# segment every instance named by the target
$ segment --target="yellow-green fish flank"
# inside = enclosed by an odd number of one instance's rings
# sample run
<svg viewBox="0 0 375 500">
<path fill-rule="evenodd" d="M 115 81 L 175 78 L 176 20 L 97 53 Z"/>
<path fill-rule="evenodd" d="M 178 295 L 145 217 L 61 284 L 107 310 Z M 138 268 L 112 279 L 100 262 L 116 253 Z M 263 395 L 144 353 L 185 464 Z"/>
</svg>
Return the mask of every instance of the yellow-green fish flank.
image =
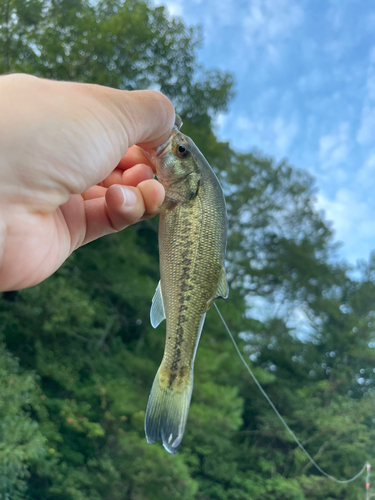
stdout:
<svg viewBox="0 0 375 500">
<path fill-rule="evenodd" d="M 160 280 L 151 306 L 151 323 L 155 328 L 165 317 L 166 321 L 166 343 L 163 359 L 153 384 L 146 412 L 145 431 L 148 442 L 154 442 L 161 438 L 166 449 L 173 454 L 177 451 L 184 432 L 192 392 L 194 360 L 206 313 L 216 298 L 226 298 L 228 294 L 224 266 L 227 226 L 225 202 L 221 186 L 212 169 L 191 139 L 180 132 L 181 120 L 176 116 L 176 124 L 168 141 L 157 149 L 145 151 L 155 166 L 159 180 L 166 188 L 166 197 L 160 213 L 159 232 Z"/>
</svg>

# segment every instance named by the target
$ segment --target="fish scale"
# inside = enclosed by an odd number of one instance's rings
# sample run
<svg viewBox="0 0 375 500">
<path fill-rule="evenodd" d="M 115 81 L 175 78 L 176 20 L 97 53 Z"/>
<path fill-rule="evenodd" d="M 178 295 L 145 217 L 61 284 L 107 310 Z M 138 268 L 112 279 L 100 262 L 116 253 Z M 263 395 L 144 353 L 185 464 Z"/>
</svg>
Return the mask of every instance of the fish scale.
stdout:
<svg viewBox="0 0 375 500">
<path fill-rule="evenodd" d="M 221 187 L 212 169 L 191 139 L 179 131 L 179 118 L 171 136 L 165 144 L 146 153 L 155 166 L 159 180 L 166 188 L 166 198 L 160 212 L 159 229 L 160 281 L 154 297 L 151 312 L 151 323 L 155 328 L 165 317 L 166 321 L 166 341 L 164 355 L 150 394 L 145 421 L 145 431 L 148 442 L 154 442 L 161 438 L 167 451 L 174 454 L 181 442 L 185 427 L 192 392 L 194 360 L 206 313 L 216 298 L 226 298 L 228 292 L 224 267 L 227 225 L 225 201 Z"/>
</svg>

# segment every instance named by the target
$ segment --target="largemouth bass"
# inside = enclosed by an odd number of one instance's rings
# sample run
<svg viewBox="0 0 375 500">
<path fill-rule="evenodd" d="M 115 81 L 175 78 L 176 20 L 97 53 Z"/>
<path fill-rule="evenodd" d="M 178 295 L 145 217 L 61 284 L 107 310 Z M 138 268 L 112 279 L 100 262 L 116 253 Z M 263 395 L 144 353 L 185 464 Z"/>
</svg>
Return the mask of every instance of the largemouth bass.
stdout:
<svg viewBox="0 0 375 500">
<path fill-rule="evenodd" d="M 181 119 L 176 115 L 176 122 L 170 137 L 162 146 L 144 152 L 155 166 L 158 179 L 165 187 L 166 197 L 160 211 L 159 232 L 160 280 L 153 299 L 150 316 L 154 329 L 166 318 L 166 341 L 164 355 L 152 387 L 146 412 L 145 429 L 147 441 L 152 444 L 161 438 L 166 451 L 175 454 L 181 442 L 185 427 L 192 393 L 194 361 L 206 313 L 215 299 L 228 297 L 228 289 L 224 266 L 227 229 L 226 207 L 222 189 L 212 169 L 192 140 L 180 132 Z"/>
</svg>

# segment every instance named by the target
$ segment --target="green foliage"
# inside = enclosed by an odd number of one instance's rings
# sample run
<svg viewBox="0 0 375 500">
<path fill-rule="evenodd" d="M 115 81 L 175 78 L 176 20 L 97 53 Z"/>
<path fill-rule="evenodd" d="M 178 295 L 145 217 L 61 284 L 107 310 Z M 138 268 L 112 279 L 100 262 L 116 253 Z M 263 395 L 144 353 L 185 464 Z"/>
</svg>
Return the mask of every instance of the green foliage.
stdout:
<svg viewBox="0 0 375 500">
<path fill-rule="evenodd" d="M 39 500 L 152 500 L 163 499 L 206 500 L 277 500 L 359 499 L 364 491 L 364 478 L 348 485 L 336 485 L 320 475 L 297 447 L 243 368 L 215 311 L 209 311 L 197 356 L 193 399 L 181 451 L 173 458 L 159 445 L 147 445 L 142 425 L 149 391 L 164 349 L 164 324 L 153 331 L 149 324 L 149 307 L 159 276 L 157 250 L 157 221 L 145 221 L 119 234 L 110 236 L 78 250 L 53 277 L 36 287 L 18 292 L 6 292 L 0 298 L 0 325 L 4 343 L 0 345 L 0 498 Z M 46 77 L 104 84 L 127 89 L 154 87 L 170 96 L 184 119 L 184 132 L 194 139 L 218 173 L 227 195 L 230 229 L 227 258 L 230 298 L 218 304 L 261 384 L 311 454 L 329 474 L 343 479 L 354 475 L 365 461 L 374 459 L 375 310 L 375 253 L 358 267 L 358 279 L 349 279 L 347 265 L 336 261 L 332 233 L 321 214 L 314 210 L 314 183 L 308 174 L 255 153 L 239 154 L 216 138 L 210 117 L 226 108 L 232 93 L 232 76 L 218 71 L 208 72 L 197 64 L 196 52 L 203 40 L 199 29 L 187 28 L 181 19 L 168 17 L 164 7 L 154 7 L 142 0 L 27 0 L 0 0 L 0 72 L 23 71 Z"/>
<path fill-rule="evenodd" d="M 0 5 L 0 53 L 3 55 L 0 59 L 0 73 L 15 71 L 30 71 L 37 60 L 34 48 L 30 42 L 32 42 L 32 37 L 30 37 L 30 32 L 35 31 L 43 16 L 43 6 L 47 3 L 43 0 L 1 0 Z"/>
<path fill-rule="evenodd" d="M 0 348 L 0 482 L 0 498 L 7 498 L 10 493 L 11 499 L 18 500 L 24 498 L 23 494 L 27 487 L 27 479 L 29 475 L 29 465 L 45 458 L 45 444 L 46 440 L 37 422 L 31 417 L 31 413 L 40 411 L 40 400 L 37 377 L 31 372 L 24 374 L 20 373 L 19 365 L 17 361 L 6 349 L 2 342 Z"/>
</svg>

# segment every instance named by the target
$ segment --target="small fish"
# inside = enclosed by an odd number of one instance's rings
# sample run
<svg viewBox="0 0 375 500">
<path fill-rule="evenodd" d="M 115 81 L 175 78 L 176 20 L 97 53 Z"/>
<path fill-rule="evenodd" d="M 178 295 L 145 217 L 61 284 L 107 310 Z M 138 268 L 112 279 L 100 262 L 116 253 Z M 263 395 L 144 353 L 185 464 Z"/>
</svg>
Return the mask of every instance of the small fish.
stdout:
<svg viewBox="0 0 375 500">
<path fill-rule="evenodd" d="M 176 453 L 184 433 L 193 387 L 193 369 L 195 356 L 206 314 L 215 299 L 228 297 L 228 288 L 224 265 L 227 230 L 226 206 L 222 189 L 216 176 L 202 154 L 190 138 L 180 132 L 182 124 L 180 117 L 176 116 L 176 122 L 170 137 L 165 143 L 157 148 L 146 150 L 145 153 L 155 166 L 158 178 L 166 189 L 166 198 L 160 210 L 159 234 L 160 278 L 151 306 L 151 324 L 155 328 L 166 318 L 166 343 L 163 359 L 155 378 L 151 391 L 146 412 L 145 429 L 147 441 L 152 444 L 161 438 L 165 449 L 172 454 Z"/>
</svg>

